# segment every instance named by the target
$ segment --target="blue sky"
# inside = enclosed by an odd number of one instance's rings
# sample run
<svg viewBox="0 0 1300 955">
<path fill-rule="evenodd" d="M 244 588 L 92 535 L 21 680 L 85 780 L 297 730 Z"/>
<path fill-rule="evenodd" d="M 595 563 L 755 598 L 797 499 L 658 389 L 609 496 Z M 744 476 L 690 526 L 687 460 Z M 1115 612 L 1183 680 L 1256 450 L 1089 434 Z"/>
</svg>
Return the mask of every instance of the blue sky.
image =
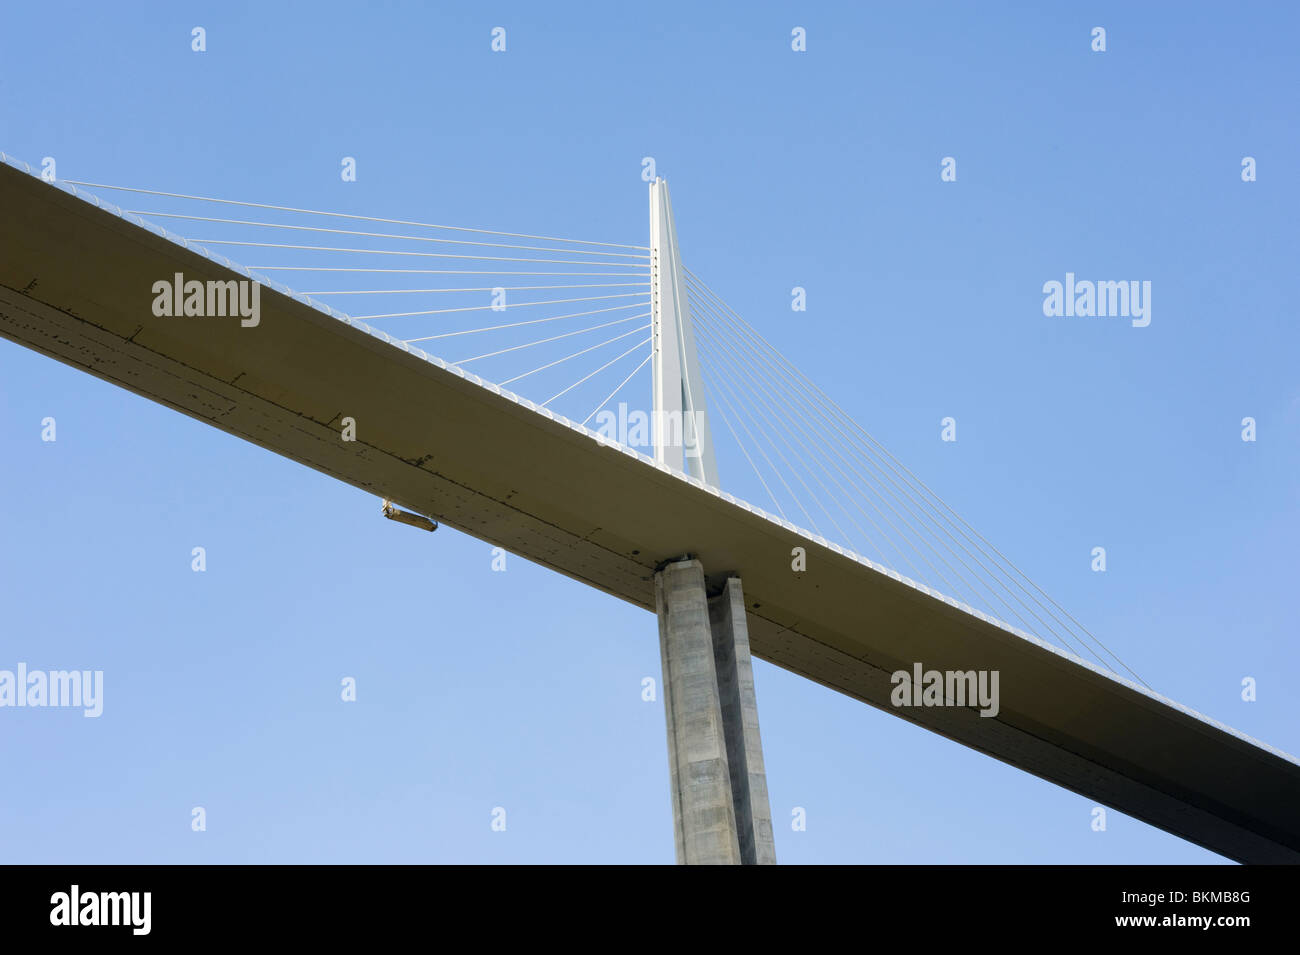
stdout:
<svg viewBox="0 0 1300 955">
<path fill-rule="evenodd" d="M 1297 252 L 1296 12 L 1280 5 L 864 5 L 304 4 L 47 4 L 10 9 L 0 41 L 0 149 L 35 164 L 52 155 L 62 177 L 461 225 L 631 243 L 647 241 L 645 155 L 670 183 L 686 263 L 924 480 L 1160 692 L 1290 753 L 1300 752 L 1295 589 L 1300 419 L 1294 303 Z M 672 862 L 673 851 L 663 707 L 641 701 L 641 678 L 660 674 L 654 617 L 516 557 L 495 574 L 489 545 L 445 528 L 431 537 L 384 521 L 370 496 L 5 341 L 0 344 L 0 602 L 0 667 L 104 669 L 105 715 L 93 721 L 67 710 L 0 710 L 0 859 L 21 862 Z M 1216 862 L 1218 857 L 1114 812 L 1104 833 L 1090 830 L 1092 802 L 759 661 L 754 668 L 780 862 Z M 1066 276 L 1152 281 L 1152 324 L 1042 315 L 1043 284 Z M 757 502 L 738 461 L 722 482 Z M 340 677 L 357 678 L 358 702 L 339 702 Z M 791 287 L 807 288 L 808 311 L 790 311 Z M 357 182 L 340 181 L 342 156 L 358 159 Z M 957 158 L 957 182 L 939 181 L 943 156 Z M 939 440 L 944 416 L 958 419 L 958 442 Z M 208 831 L 191 832 L 191 807 L 207 809 Z M 492 27 L 507 28 L 507 52 L 490 51 Z M 207 548 L 207 572 L 190 571 L 192 547 Z M 1107 572 L 1090 571 L 1092 547 L 1107 548 Z M 1240 700 L 1242 677 L 1258 679 L 1258 701 Z M 1241 181 L 1242 157 L 1256 157 L 1258 182 Z M 1107 28 L 1107 52 L 1090 50 L 1092 27 Z M 57 442 L 40 441 L 43 417 L 57 418 Z M 207 52 L 190 50 L 192 27 L 207 29 Z M 792 27 L 807 29 L 807 52 L 790 50 Z M 1244 416 L 1258 421 L 1258 441 L 1240 440 Z M 789 828 L 794 806 L 807 809 L 807 832 Z M 507 808 L 507 831 L 488 827 L 495 806 Z"/>
</svg>

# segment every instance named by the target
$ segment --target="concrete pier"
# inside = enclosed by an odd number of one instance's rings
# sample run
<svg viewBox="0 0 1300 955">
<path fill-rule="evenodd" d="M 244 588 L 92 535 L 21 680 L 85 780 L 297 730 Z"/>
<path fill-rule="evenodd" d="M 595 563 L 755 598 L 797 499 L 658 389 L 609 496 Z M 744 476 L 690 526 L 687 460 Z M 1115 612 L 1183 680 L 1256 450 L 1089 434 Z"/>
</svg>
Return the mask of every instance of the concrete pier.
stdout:
<svg viewBox="0 0 1300 955">
<path fill-rule="evenodd" d="M 679 864 L 775 864 L 772 824 L 764 771 L 741 579 L 730 577 L 719 595 L 708 597 L 703 568 L 698 560 L 685 560 L 667 565 L 655 574 L 677 859 Z"/>
</svg>

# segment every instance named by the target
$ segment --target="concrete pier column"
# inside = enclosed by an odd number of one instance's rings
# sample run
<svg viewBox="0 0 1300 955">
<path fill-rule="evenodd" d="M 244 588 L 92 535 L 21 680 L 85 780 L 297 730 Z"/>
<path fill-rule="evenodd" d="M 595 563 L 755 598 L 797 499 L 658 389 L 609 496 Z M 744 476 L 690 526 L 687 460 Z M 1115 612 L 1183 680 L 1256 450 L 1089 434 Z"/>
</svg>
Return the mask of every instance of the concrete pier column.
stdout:
<svg viewBox="0 0 1300 955">
<path fill-rule="evenodd" d="M 708 598 L 701 562 L 689 559 L 667 565 L 655 575 L 677 857 L 678 864 L 775 864 L 773 835 L 758 728 L 757 712 L 741 582 L 733 577 L 713 599 Z"/>
<path fill-rule="evenodd" d="M 774 837 L 764 766 L 742 585 L 740 578 L 728 578 L 723 592 L 708 601 L 719 689 L 742 861 L 746 864 L 776 864 Z"/>
</svg>

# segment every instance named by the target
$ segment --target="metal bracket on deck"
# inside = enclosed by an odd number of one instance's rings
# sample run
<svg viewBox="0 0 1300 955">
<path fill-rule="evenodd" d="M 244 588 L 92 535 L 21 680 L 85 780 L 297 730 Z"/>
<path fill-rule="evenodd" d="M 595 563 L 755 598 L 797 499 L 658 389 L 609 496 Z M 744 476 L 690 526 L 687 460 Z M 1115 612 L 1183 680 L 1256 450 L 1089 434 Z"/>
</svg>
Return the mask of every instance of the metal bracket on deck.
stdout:
<svg viewBox="0 0 1300 955">
<path fill-rule="evenodd" d="M 397 507 L 385 498 L 382 505 L 383 516 L 391 520 L 431 532 L 438 530 L 438 523 L 422 515 L 402 510 Z"/>
</svg>

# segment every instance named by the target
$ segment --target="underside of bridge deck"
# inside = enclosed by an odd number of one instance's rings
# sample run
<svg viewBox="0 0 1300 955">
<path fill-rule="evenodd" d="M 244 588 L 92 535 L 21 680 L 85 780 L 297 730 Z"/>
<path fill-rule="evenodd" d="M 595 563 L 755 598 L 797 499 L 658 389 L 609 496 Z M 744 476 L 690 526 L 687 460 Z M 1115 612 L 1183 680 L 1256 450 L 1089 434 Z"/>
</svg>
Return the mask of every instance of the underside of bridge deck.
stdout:
<svg viewBox="0 0 1300 955">
<path fill-rule="evenodd" d="M 743 579 L 748 636 L 754 655 L 1232 858 L 1260 862 L 1300 862 L 1300 766 L 1294 759 L 1048 646 L 1004 627 L 645 458 L 615 446 L 428 357 L 401 348 L 286 295 L 263 288 L 259 324 L 244 328 L 238 319 L 159 317 L 152 314 L 153 284 L 160 279 L 239 280 L 241 274 L 30 176 L 0 164 L 0 335 L 362 489 L 653 611 L 656 567 L 687 553 L 711 573 Z M 974 706 L 894 707 L 890 676 L 919 662 L 928 670 L 998 670 L 1001 700 L 996 716 L 981 716 Z M 807 549 L 807 570 L 791 571 L 794 547 Z M 356 441 L 340 440 L 344 416 L 356 422 Z"/>
</svg>

